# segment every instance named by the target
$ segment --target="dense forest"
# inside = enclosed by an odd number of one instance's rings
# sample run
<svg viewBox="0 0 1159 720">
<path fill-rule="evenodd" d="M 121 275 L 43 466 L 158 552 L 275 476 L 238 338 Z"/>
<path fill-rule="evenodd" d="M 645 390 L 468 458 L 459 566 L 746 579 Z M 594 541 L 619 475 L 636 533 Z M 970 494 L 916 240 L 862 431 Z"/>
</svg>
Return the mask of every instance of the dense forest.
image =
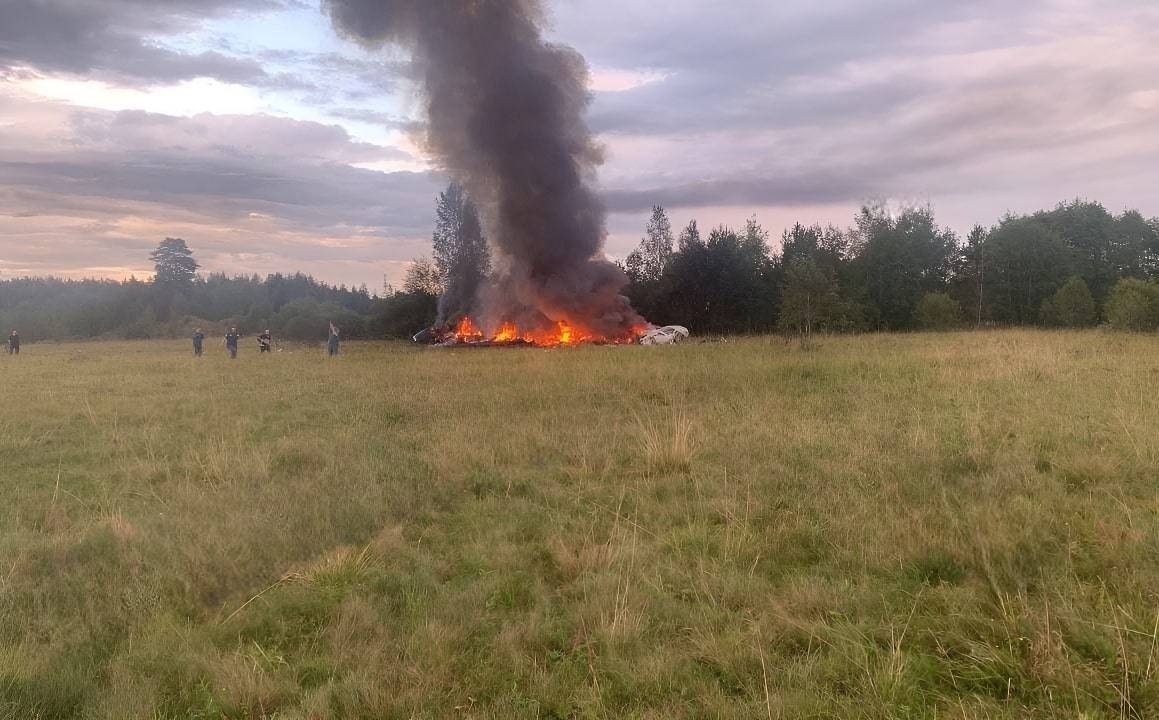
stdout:
<svg viewBox="0 0 1159 720">
<path fill-rule="evenodd" d="M 1027 216 L 1008 216 L 992 227 L 975 226 L 964 239 L 937 224 L 930 208 L 910 207 L 894 211 L 880 205 L 862 207 L 851 228 L 795 225 L 783 233 L 779 247 L 770 249 L 769 236 L 753 217 L 740 232 L 721 226 L 703 235 L 694 220 L 675 239 L 665 210 L 656 207 L 639 247 L 629 257 L 625 267 L 631 279 L 629 294 L 636 307 L 655 323 L 677 323 L 705 332 L 906 330 L 992 324 L 1009 325 L 1085 326 L 1103 322 L 1131 329 L 1155 329 L 1159 319 L 1159 219 L 1148 220 L 1134 210 L 1114 216 L 1096 202 L 1075 201 Z"/>
<path fill-rule="evenodd" d="M 1159 222 L 1132 210 L 1115 216 L 1098 203 L 1075 200 L 1031 215 L 1006 217 L 992 227 L 975 226 L 965 238 L 937 224 L 930 208 L 865 205 L 848 228 L 796 224 L 774 244 L 754 216 L 739 230 L 721 226 L 703 233 L 694 220 L 676 234 L 665 210 L 656 206 L 640 243 L 623 264 L 630 281 L 627 292 L 636 308 L 656 324 L 683 324 L 699 334 L 783 331 L 796 333 L 895 330 L 996 325 L 1090 326 L 1101 323 L 1142 331 L 1159 327 Z M 23 278 L 0 281 L 0 329 L 18 329 L 24 340 L 177 337 L 199 326 L 212 333 L 233 325 L 246 334 L 269 328 L 279 337 L 307 342 L 324 340 L 329 321 L 337 324 L 348 338 L 406 337 L 440 317 L 449 321 L 462 312 L 491 267 L 476 210 L 454 185 L 438 198 L 433 258 L 414 261 L 401 288 L 385 287 L 383 294 L 329 285 L 304 274 L 233 277 L 217 274 L 201 275 L 193 253 L 181 239 L 165 238 L 151 256 L 157 273 L 149 282 Z"/>
<path fill-rule="evenodd" d="M 930 207 L 863 206 L 849 228 L 795 224 L 775 244 L 754 216 L 739 230 L 721 226 L 703 233 L 694 219 L 677 234 L 664 207 L 655 207 L 640 244 L 622 265 L 631 281 L 626 291 L 635 307 L 654 324 L 682 324 L 698 334 L 786 331 L 795 333 L 925 329 L 998 325 L 1089 326 L 1103 322 L 1129 329 L 1155 329 L 1159 324 L 1159 221 L 1130 210 L 1115 216 L 1098 203 L 1077 200 L 1028 216 L 1007 216 L 991 228 L 975 226 L 964 239 L 938 224 Z M 452 192 L 440 198 L 440 230 L 435 233 L 435 259 L 415 261 L 402 290 L 386 300 L 387 326 L 404 329 L 423 325 L 439 294 L 461 296 L 453 287 L 478 284 L 478 277 L 462 281 L 454 268 L 455 247 L 478 248 L 477 224 L 447 222 L 447 207 L 463 200 Z M 466 228 L 456 242 L 455 227 Z"/>
</svg>

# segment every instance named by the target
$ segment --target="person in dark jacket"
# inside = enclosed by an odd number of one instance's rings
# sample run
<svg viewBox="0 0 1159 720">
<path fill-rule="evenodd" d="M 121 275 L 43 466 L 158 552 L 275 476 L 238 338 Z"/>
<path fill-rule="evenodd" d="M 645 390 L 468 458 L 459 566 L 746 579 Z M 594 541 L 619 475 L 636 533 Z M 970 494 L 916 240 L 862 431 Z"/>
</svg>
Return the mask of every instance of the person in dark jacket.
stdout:
<svg viewBox="0 0 1159 720">
<path fill-rule="evenodd" d="M 272 351 L 272 336 L 270 330 L 266 329 L 262 334 L 258 336 L 259 353 L 267 353 Z"/>
<path fill-rule="evenodd" d="M 203 353 L 203 347 L 204 335 L 200 328 L 194 330 L 192 337 L 193 352 L 196 357 L 201 357 Z"/>
<path fill-rule="evenodd" d="M 10 355 L 18 355 L 20 352 L 20 339 L 16 330 L 12 330 L 8 338 L 8 351 Z"/>
<path fill-rule="evenodd" d="M 231 359 L 236 359 L 238 351 L 239 334 L 238 333 L 237 328 L 231 328 L 225 337 L 225 344 L 228 352 L 229 352 Z"/>
<path fill-rule="evenodd" d="M 327 346 L 327 350 L 328 356 L 334 356 L 338 354 L 339 350 L 339 329 L 331 322 L 329 325 L 329 334 Z"/>
</svg>

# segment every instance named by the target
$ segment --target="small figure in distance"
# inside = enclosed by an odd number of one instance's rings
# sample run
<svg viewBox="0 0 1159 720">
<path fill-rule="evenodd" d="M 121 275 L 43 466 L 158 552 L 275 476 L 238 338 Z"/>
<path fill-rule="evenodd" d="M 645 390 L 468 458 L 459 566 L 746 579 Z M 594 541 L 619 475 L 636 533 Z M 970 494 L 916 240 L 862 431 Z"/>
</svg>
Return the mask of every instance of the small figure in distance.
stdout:
<svg viewBox="0 0 1159 720">
<path fill-rule="evenodd" d="M 336 356 L 339 351 L 339 329 L 331 321 L 329 324 L 329 333 L 327 345 L 327 352 L 328 356 Z"/>
<path fill-rule="evenodd" d="M 192 336 L 193 352 L 195 357 L 201 357 L 203 353 L 203 348 L 204 334 L 200 328 L 196 328 Z"/>
<path fill-rule="evenodd" d="M 10 355 L 19 355 L 20 351 L 20 339 L 16 330 L 12 330 L 8 338 L 8 351 Z"/>
<path fill-rule="evenodd" d="M 225 345 L 230 355 L 231 359 L 236 359 L 238 351 L 239 335 L 236 327 L 234 327 L 225 335 Z"/>
<path fill-rule="evenodd" d="M 272 351 L 272 336 L 270 330 L 268 329 L 258 336 L 259 349 L 260 353 L 267 353 Z"/>
</svg>

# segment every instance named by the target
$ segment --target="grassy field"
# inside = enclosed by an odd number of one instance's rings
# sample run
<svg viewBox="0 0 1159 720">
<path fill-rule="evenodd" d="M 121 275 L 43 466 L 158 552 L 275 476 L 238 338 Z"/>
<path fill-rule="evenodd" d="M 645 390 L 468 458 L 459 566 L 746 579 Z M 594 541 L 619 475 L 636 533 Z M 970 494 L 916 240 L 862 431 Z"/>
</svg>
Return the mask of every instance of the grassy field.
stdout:
<svg viewBox="0 0 1159 720">
<path fill-rule="evenodd" d="M 20 357 L 0 359 L 0 719 L 275 718 L 1159 718 L 1159 338 L 1099 332 L 996 332 L 832 337 L 807 350 L 775 338 L 661 348 L 445 351 L 390 345 L 351 345 L 334 361 L 305 348 L 260 358 L 247 344 L 232 363 L 216 345 L 196 361 L 183 343 L 28 345 Z"/>
</svg>

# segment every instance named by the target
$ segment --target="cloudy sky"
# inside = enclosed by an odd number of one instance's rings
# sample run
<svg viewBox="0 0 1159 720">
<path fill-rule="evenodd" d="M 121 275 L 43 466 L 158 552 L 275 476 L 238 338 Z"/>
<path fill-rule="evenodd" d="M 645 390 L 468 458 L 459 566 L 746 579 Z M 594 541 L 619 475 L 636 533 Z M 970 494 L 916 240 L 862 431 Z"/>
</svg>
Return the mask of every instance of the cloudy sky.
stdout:
<svg viewBox="0 0 1159 720">
<path fill-rule="evenodd" d="M 1100 200 L 1114 212 L 1130 207 L 1159 216 L 1159 3 L 1154 0 L 817 0 L 806 3 L 751 0 L 549 0 L 551 39 L 577 47 L 593 67 L 590 122 L 609 151 L 599 182 L 610 210 L 607 252 L 621 258 L 637 242 L 652 204 L 665 204 L 677 224 L 741 224 L 754 213 L 774 235 L 795 221 L 848 223 L 859 204 L 870 199 L 930 203 L 941 221 L 959 230 L 1076 197 Z M 428 253 L 435 194 L 446 181 L 415 143 L 420 107 L 405 54 L 369 53 L 336 36 L 314 0 L 0 0 L 0 276 L 41 275 L 120 277 L 150 275 L 147 253 L 164 235 L 186 238 L 206 270 L 244 273 L 304 270 L 328 281 L 381 287 L 384 275 L 397 283 L 410 259 Z"/>
</svg>

